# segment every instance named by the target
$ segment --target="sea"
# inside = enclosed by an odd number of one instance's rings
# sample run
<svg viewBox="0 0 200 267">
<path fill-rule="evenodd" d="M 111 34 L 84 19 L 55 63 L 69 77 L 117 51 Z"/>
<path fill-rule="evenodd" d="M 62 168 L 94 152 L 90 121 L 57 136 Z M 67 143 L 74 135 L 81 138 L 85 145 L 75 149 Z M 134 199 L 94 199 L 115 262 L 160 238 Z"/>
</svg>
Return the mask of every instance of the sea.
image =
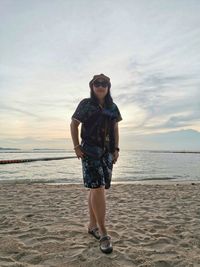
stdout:
<svg viewBox="0 0 200 267">
<path fill-rule="evenodd" d="M 73 150 L 61 149 L 32 149 L 28 150 L 18 149 L 0 149 L 0 183 L 42 183 L 63 183 L 69 184 L 73 183 L 83 184 L 81 159 L 77 158 Z M 121 149 L 117 162 L 113 164 L 112 183 L 133 183 L 158 181 L 162 182 L 167 181 L 177 182 L 188 181 L 200 182 L 200 152 L 196 151 L 170 151 L 148 150 L 139 150 Z M 19 160 L 18 163 L 1 164 L 6 160 Z M 27 160 L 27 162 L 23 162 L 23 160 Z"/>
</svg>

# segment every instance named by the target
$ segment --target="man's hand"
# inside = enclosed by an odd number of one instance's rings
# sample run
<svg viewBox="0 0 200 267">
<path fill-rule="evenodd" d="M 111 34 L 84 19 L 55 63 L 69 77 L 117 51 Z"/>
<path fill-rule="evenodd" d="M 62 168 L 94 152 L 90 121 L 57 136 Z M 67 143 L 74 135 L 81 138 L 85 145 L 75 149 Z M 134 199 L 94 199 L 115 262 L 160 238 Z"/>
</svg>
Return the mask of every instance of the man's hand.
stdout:
<svg viewBox="0 0 200 267">
<path fill-rule="evenodd" d="M 111 155 L 113 155 L 113 164 L 115 164 L 116 163 L 119 156 L 119 153 L 116 149 L 115 152 Z"/>
<path fill-rule="evenodd" d="M 75 152 L 77 156 L 78 160 L 80 158 L 83 158 L 85 154 L 83 152 L 80 147 L 81 146 L 79 146 L 75 148 Z"/>
</svg>

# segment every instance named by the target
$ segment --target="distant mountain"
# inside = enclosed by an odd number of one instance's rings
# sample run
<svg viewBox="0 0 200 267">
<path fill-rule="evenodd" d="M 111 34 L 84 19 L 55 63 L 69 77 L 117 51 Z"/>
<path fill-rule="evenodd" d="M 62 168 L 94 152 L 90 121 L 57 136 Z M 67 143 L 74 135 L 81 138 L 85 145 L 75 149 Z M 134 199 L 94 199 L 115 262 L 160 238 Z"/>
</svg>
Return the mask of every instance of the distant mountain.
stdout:
<svg viewBox="0 0 200 267">
<path fill-rule="evenodd" d="M 22 150 L 19 148 L 8 148 L 0 147 L 0 150 Z"/>
<path fill-rule="evenodd" d="M 174 130 L 157 133 L 145 134 L 137 134 L 133 128 L 130 132 L 124 128 L 120 135 L 120 140 L 119 144 L 121 149 L 147 150 L 151 150 L 186 151 L 200 151 L 200 132 L 196 130 L 190 129 Z M 53 152 L 60 151 L 64 151 L 68 150 L 73 151 L 73 147 L 71 138 L 62 138 L 52 139 L 40 140 L 33 138 L 28 137 L 26 138 L 7 140 L 1 140 L 1 144 L 7 147 L 0 147 L 0 151 L 9 150 L 21 150 L 28 149 L 28 150 L 37 152 L 42 151 Z M 21 148 L 12 148 L 9 146 L 13 146 L 13 144 Z M 51 148 L 53 144 L 54 148 Z M 46 145 L 46 148 L 42 147 Z M 56 146 L 60 148 L 56 148 Z"/>
<path fill-rule="evenodd" d="M 65 150 L 67 149 L 57 148 L 34 148 L 31 150 Z"/>
</svg>

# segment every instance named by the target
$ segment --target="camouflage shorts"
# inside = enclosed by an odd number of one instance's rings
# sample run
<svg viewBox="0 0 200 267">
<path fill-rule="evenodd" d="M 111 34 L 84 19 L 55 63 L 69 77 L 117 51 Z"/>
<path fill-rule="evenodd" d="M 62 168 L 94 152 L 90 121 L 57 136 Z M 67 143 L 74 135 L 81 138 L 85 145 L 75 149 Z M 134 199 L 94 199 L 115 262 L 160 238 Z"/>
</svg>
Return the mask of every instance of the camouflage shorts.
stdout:
<svg viewBox="0 0 200 267">
<path fill-rule="evenodd" d="M 84 186 L 88 188 L 97 188 L 103 185 L 105 185 L 105 189 L 109 189 L 111 185 L 111 183 L 113 164 L 112 159 L 113 161 L 113 156 L 111 152 L 106 151 L 101 159 L 94 159 L 90 157 L 85 155 L 85 157 L 81 158 L 82 164 L 82 169 Z"/>
</svg>

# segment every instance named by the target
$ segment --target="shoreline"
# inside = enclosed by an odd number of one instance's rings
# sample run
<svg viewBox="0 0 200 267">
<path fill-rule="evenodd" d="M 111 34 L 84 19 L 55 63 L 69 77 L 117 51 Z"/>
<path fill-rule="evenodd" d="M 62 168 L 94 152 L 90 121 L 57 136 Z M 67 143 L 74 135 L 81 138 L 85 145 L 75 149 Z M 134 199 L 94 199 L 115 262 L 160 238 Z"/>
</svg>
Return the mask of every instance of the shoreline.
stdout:
<svg viewBox="0 0 200 267">
<path fill-rule="evenodd" d="M 199 184 L 200 182 L 200 180 L 189 180 L 191 181 L 185 180 L 174 181 L 170 180 L 142 180 L 138 181 L 132 181 L 124 182 L 126 181 L 120 182 L 111 182 L 111 185 L 130 185 L 134 184 L 136 185 L 140 184 L 149 185 L 154 185 L 156 184 L 161 185 L 176 184 L 174 183 L 181 184 L 193 184 L 191 183 Z M 53 185 L 57 185 L 61 184 L 65 185 L 70 184 L 78 184 L 82 185 L 82 183 L 48 183 L 46 184 Z"/>
<path fill-rule="evenodd" d="M 194 183 L 198 184 L 200 183 L 200 179 L 198 180 L 181 180 L 175 179 L 171 178 L 173 179 L 149 179 L 145 180 L 129 181 L 111 181 L 112 186 L 113 185 L 118 184 L 126 185 L 127 184 L 146 184 L 151 185 L 158 184 L 162 185 L 171 184 L 176 184 L 174 183 L 183 184 L 189 184 Z M 22 179 L 18 179 L 20 180 L 0 180 L 0 185 L 11 184 L 40 184 L 59 185 L 59 184 L 66 185 L 82 185 L 84 186 L 82 182 L 76 182 L 78 183 L 70 182 L 72 183 L 64 182 L 53 182 L 49 181 L 33 180 L 26 179 L 28 180 Z"/>
</svg>

